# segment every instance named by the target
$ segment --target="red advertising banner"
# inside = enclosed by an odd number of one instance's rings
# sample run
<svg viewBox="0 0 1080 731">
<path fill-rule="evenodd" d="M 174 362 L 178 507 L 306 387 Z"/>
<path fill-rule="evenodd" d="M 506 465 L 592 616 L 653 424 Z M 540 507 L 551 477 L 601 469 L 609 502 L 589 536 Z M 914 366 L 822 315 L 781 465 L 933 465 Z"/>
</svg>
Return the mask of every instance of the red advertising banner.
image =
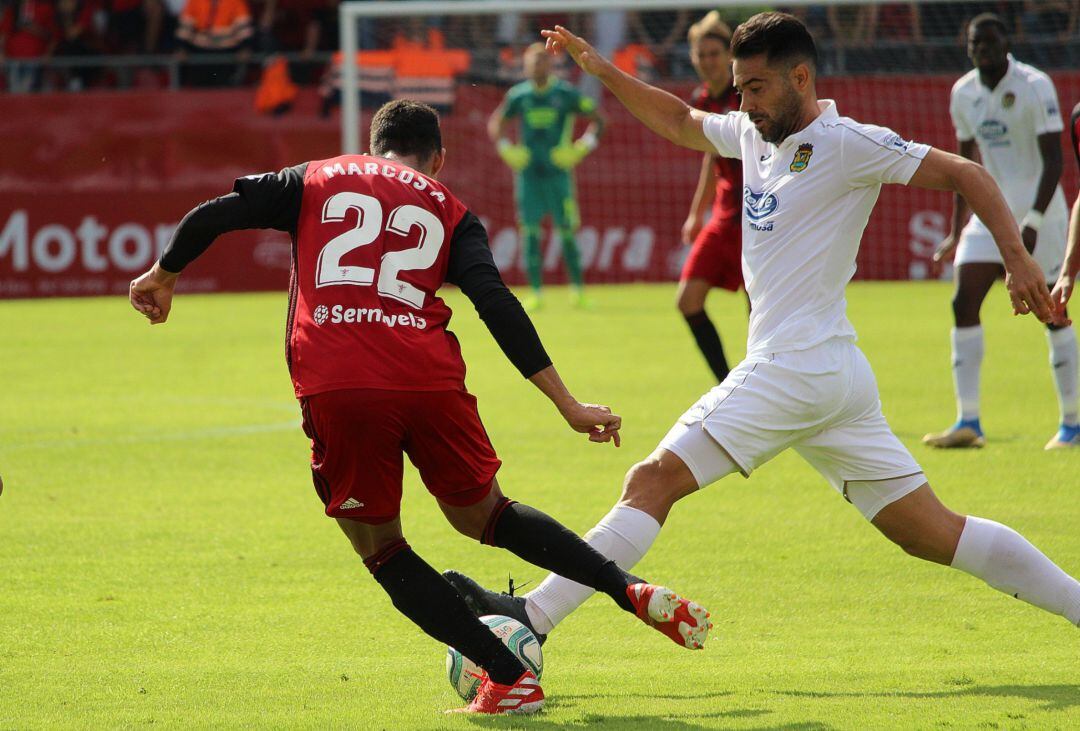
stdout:
<svg viewBox="0 0 1080 731">
<path fill-rule="evenodd" d="M 319 118 L 314 91 L 307 91 L 291 114 L 276 118 L 256 114 L 251 90 L 228 91 L 132 92 L 5 96 L 0 121 L 0 298 L 117 294 L 126 291 L 128 280 L 151 265 L 186 212 L 203 200 L 228 192 L 234 178 L 335 155 L 339 144 L 339 120 Z M 589 282 L 665 281 L 675 278 L 687 250 L 678 239 L 700 168 L 700 156 L 656 138 L 610 98 L 603 106 L 609 125 L 598 149 L 577 169 L 576 181 L 583 222 L 578 241 Z M 485 123 L 503 93 L 497 88 L 460 85 L 451 111 L 442 116 L 448 163 L 441 177 L 488 225 L 494 257 L 510 283 L 523 282 L 521 245 L 515 225 L 512 177 L 487 139 Z M 818 83 L 821 97 L 838 99 L 841 115 L 892 127 L 903 136 L 951 150 L 955 145 L 948 113 L 949 91 L 954 79 L 944 77 L 874 76 L 824 79 Z M 944 193 L 886 187 L 864 238 L 857 277 L 881 279 L 924 278 L 941 274 L 929 261 L 933 248 L 944 235 L 951 201 Z M 288 236 L 275 232 L 251 231 L 226 235 L 186 272 L 181 285 L 188 291 L 241 291 L 285 288 L 290 256 Z M 1065 114 L 1080 95 L 1080 72 L 1054 76 Z M 550 281 L 563 281 L 557 235 L 545 239 L 544 266 Z M 1065 185 L 1070 200 L 1076 189 L 1076 169 L 1068 152 Z"/>
</svg>

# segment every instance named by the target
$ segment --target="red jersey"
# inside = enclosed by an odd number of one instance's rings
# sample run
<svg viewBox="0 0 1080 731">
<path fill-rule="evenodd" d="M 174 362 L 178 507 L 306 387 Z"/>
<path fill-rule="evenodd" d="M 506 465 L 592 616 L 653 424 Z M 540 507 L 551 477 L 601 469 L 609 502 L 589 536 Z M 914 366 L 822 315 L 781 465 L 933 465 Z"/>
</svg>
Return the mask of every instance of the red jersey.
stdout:
<svg viewBox="0 0 1080 731">
<path fill-rule="evenodd" d="M 716 191 L 713 207 L 713 217 L 726 218 L 741 217 L 742 205 L 742 174 L 740 161 L 719 156 L 714 156 L 714 169 L 717 180 Z M 711 96 L 707 87 L 703 85 L 694 90 L 689 103 L 695 108 L 707 112 L 721 114 L 738 110 L 739 105 L 738 97 L 733 86 L 729 86 L 727 90 L 716 96 Z"/>
<path fill-rule="evenodd" d="M 1080 103 L 1077 103 L 1071 114 L 1071 135 L 1073 150 L 1076 156 L 1076 160 L 1080 165 Z"/>
<path fill-rule="evenodd" d="M 287 339 L 289 367 L 297 397 L 338 389 L 361 388 L 420 391 L 464 389 L 465 367 L 456 337 L 446 329 L 452 312 L 436 293 L 446 278 L 451 238 L 467 210 L 442 184 L 404 165 L 373 156 L 353 155 L 308 163 L 304 176 L 302 199 L 296 228 Z"/>
</svg>

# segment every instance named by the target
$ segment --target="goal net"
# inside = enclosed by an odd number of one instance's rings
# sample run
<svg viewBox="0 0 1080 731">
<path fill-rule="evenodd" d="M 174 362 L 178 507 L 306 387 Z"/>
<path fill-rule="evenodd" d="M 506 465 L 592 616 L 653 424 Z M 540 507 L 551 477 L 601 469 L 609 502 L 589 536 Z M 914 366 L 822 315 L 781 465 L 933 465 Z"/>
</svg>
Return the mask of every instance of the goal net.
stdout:
<svg viewBox="0 0 1080 731">
<path fill-rule="evenodd" d="M 370 115 L 386 100 L 406 97 L 428 102 L 440 110 L 448 158 L 441 178 L 487 224 L 497 265 L 512 284 L 524 281 L 523 248 L 515 196 L 515 176 L 488 135 L 489 119 L 512 87 L 525 79 L 522 55 L 543 29 L 560 23 L 579 33 L 624 69 L 687 100 L 700 82 L 689 55 L 688 28 L 713 9 L 732 30 L 755 10 L 743 4 L 670 0 L 540 0 L 509 3 L 486 0 L 413 1 L 409 2 L 343 2 L 340 11 L 341 50 L 321 90 L 328 110 L 340 106 L 343 152 L 364 151 Z M 953 151 L 957 145 L 948 113 L 951 85 L 972 67 L 966 55 L 964 26 L 973 15 L 990 9 L 1008 24 L 1014 57 L 1043 69 L 1053 77 L 1065 115 L 1080 95 L 1080 40 L 1077 2 L 834 2 L 830 4 L 791 2 L 782 7 L 805 20 L 819 44 L 819 97 L 836 99 L 841 114 L 894 129 L 902 136 Z M 596 148 L 573 169 L 574 195 L 581 220 L 576 239 L 588 283 L 675 280 L 688 251 L 681 234 L 701 172 L 702 155 L 670 144 L 648 131 L 614 99 L 564 57 L 556 58 L 552 73 L 595 101 L 607 124 Z M 952 200 L 945 194 L 890 186 L 885 189 L 862 242 L 857 277 L 877 279 L 937 278 L 950 273 L 930 262 L 933 249 L 945 234 Z M 542 229 L 542 257 L 545 282 L 565 282 L 559 232 L 548 217 Z M 1076 170 L 1069 162 L 1063 182 L 1070 197 L 1076 192 Z M 508 140 L 519 141 L 519 119 L 507 123 Z M 576 139 L 584 133 L 587 121 L 579 118 L 571 135 Z"/>
</svg>

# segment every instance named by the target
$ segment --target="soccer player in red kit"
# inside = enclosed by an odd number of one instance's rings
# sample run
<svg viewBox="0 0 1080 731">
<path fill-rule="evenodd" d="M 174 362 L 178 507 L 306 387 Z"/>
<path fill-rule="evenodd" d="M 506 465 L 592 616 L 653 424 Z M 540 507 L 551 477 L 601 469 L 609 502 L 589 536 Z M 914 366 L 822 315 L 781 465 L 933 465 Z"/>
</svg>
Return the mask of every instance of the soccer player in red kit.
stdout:
<svg viewBox="0 0 1080 731">
<path fill-rule="evenodd" d="M 564 386 L 521 305 L 503 283 L 492 258 L 483 224 L 436 178 L 445 158 L 437 113 L 429 106 L 402 99 L 383 106 L 372 119 L 370 155 L 348 155 L 236 180 L 232 193 L 200 205 L 185 216 L 158 263 L 130 285 L 131 304 L 153 323 L 166 322 L 178 273 L 225 231 L 266 227 L 292 233 L 293 255 L 287 327 L 287 362 L 312 448 L 312 475 L 317 493 L 396 608 L 432 637 L 456 648 L 486 671 L 477 696 L 464 712 L 535 713 L 545 700 L 536 678 L 471 612 L 456 590 L 405 543 L 399 519 L 404 452 L 452 525 L 464 534 L 611 595 L 617 604 L 685 647 L 699 648 L 710 627 L 704 608 L 626 573 L 546 514 L 503 497 L 495 477 L 500 464 L 481 422 L 474 397 L 464 388 L 465 367 L 456 337 L 446 328 L 452 312 L 436 293 L 445 281 L 459 285 L 511 362 L 554 403 L 571 428 L 598 442 L 619 441 L 620 419 L 606 407 L 579 403 Z"/>
<path fill-rule="evenodd" d="M 737 292 L 742 286 L 741 242 L 742 175 L 740 167 L 727 158 L 707 153 L 703 157 L 701 172 L 689 214 L 682 228 L 682 241 L 692 248 L 681 273 L 676 305 L 684 317 L 700 350 L 718 381 L 722 382 L 730 371 L 719 334 L 704 308 L 708 292 L 715 287 Z M 691 60 L 702 82 L 692 95 L 690 105 L 703 111 L 721 114 L 739 109 L 739 100 L 732 83 L 730 44 L 731 32 L 717 11 L 711 11 L 688 30 Z M 706 224 L 703 219 L 711 204 L 711 216 Z"/>
<path fill-rule="evenodd" d="M 1073 204 L 1071 211 L 1067 237 L 1067 246 L 1065 256 L 1058 279 L 1052 291 L 1051 297 L 1053 301 L 1064 309 L 1073 293 L 1076 278 L 1080 272 L 1080 195 L 1078 195 Z M 1077 164 L 1080 166 L 1080 102 L 1073 107 L 1070 120 L 1071 144 Z M 1059 434 L 1058 440 L 1061 446 L 1080 446 L 1080 433 Z"/>
</svg>

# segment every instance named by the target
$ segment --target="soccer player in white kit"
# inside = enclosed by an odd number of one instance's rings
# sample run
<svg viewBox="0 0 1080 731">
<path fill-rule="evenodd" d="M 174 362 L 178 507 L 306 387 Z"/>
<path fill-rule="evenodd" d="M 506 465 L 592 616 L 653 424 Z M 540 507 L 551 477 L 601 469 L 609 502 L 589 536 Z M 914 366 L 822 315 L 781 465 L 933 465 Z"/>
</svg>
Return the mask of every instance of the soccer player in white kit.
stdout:
<svg viewBox="0 0 1080 731">
<path fill-rule="evenodd" d="M 952 89 L 950 111 L 962 157 L 975 159 L 976 146 L 981 160 L 1000 187 L 1019 226 L 1024 243 L 1042 269 L 1049 287 L 1055 283 L 1062 263 L 1068 223 L 1067 203 L 1059 182 L 1062 171 L 1061 137 L 1063 126 L 1054 84 L 1046 74 L 1011 57 L 1005 25 L 998 16 L 987 13 L 973 17 L 967 28 L 968 54 L 975 68 L 958 80 Z M 952 360 L 958 415 L 956 424 L 942 432 L 927 434 L 923 442 L 934 447 L 982 447 L 985 442 L 979 416 L 979 384 L 984 348 L 980 309 L 987 292 L 1003 272 L 1002 257 L 987 226 L 976 214 L 969 218 L 965 202 L 956 195 L 950 233 L 935 253 L 935 260 L 943 260 L 955 252 L 955 293 L 953 301 Z M 1072 326 L 1049 324 L 1047 333 L 1051 363 L 1060 406 L 1060 428 L 1045 448 L 1080 447 L 1080 425 L 1078 421 L 1078 342 Z"/>
<path fill-rule="evenodd" d="M 656 133 L 684 147 L 742 159 L 744 184 L 743 269 L 752 307 L 746 359 L 721 383 L 688 409 L 651 455 L 628 471 L 620 501 L 587 535 L 588 542 L 627 570 L 650 548 L 675 501 L 735 471 L 747 475 L 784 450 L 792 447 L 889 539 L 914 556 L 963 570 L 1020 599 L 1080 624 L 1080 584 L 1014 530 L 993 521 L 951 512 L 937 499 L 920 467 L 883 418 L 875 378 L 845 314 L 844 287 L 853 274 L 860 239 L 883 182 L 959 191 L 988 227 L 1001 249 L 1015 313 L 1035 312 L 1045 322 L 1062 316 L 1052 306 L 1042 271 L 1025 250 L 1008 205 L 987 171 L 970 160 L 904 140 L 890 130 L 841 117 L 834 101 L 817 99 L 814 82 L 817 52 L 812 38 L 800 20 L 783 13 L 762 13 L 741 24 L 732 37 L 735 84 L 741 95 L 741 111 L 718 115 L 693 110 L 677 98 L 619 71 L 583 40 L 561 27 L 545 32 L 550 50 L 565 50 L 587 72 L 597 76 L 631 112 Z M 497 595 L 454 571 L 447 576 L 476 612 L 510 614 L 543 636 L 592 594 L 592 590 L 553 574 L 527 596 Z"/>
</svg>

